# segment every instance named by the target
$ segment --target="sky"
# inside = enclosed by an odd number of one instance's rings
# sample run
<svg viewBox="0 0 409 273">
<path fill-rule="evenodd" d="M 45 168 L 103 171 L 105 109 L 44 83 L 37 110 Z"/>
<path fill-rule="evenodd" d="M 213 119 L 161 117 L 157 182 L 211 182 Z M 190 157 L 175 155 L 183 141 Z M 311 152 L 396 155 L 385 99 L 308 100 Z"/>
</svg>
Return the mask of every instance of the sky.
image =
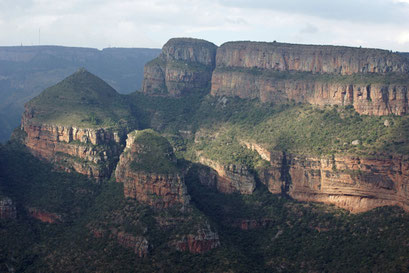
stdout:
<svg viewBox="0 0 409 273">
<path fill-rule="evenodd" d="M 409 52 L 409 0 L 225 0 L 151 0 L 147 1 L 137 0 L 0 0 L 0 46 L 21 45 L 57 45 L 101 48 L 112 47 L 137 47 L 160 48 L 172 37 L 189 37 L 205 39 L 219 45 L 229 41 L 243 40 L 311 44 L 326 44 L 389 49 L 388 50 Z"/>
</svg>

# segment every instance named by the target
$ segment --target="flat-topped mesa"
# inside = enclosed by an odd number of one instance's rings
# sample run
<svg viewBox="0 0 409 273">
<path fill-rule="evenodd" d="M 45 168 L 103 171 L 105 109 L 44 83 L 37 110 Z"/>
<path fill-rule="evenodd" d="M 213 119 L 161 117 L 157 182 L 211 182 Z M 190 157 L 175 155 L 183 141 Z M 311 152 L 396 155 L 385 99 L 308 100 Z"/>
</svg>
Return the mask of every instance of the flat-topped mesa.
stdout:
<svg viewBox="0 0 409 273">
<path fill-rule="evenodd" d="M 168 141 L 153 130 L 148 129 L 140 131 L 134 131 L 128 134 L 127 144 L 125 149 L 121 156 L 115 172 L 116 181 L 124 184 L 124 193 L 125 197 L 132 198 L 149 205 L 155 209 L 161 209 L 179 206 L 183 211 L 189 203 L 190 198 L 188 194 L 183 175 L 177 166 L 176 158 L 173 152 L 173 149 Z"/>
<path fill-rule="evenodd" d="M 163 47 L 162 52 L 159 57 L 150 62 L 145 65 L 144 73 L 143 90 L 144 93 L 153 95 L 178 96 L 182 96 L 190 93 L 199 92 L 204 92 L 209 91 L 212 72 L 215 66 L 215 59 L 217 46 L 204 40 L 188 38 L 175 38 L 168 41 Z"/>
<path fill-rule="evenodd" d="M 244 41 L 242 42 L 227 42 L 218 48 L 216 58 L 216 65 L 219 67 L 235 67 L 250 68 L 269 69 L 277 71 L 297 71 L 319 73 L 332 73 L 345 75 L 349 75 L 357 73 L 389 73 L 393 72 L 400 73 L 409 73 L 409 59 L 400 54 L 378 49 L 367 49 L 341 46 L 307 45 L 290 44 L 284 43 L 250 42 Z"/>
<path fill-rule="evenodd" d="M 290 101 L 320 105 L 352 105 L 358 113 L 370 115 L 386 115 L 390 114 L 401 115 L 408 113 L 409 58 L 397 53 L 376 49 L 367 49 L 337 46 L 303 45 L 276 43 L 250 42 L 227 42 L 217 49 L 216 66 L 212 76 L 211 94 L 215 96 L 237 96 L 241 98 L 259 99 L 263 102 L 286 103 Z"/>
<path fill-rule="evenodd" d="M 81 68 L 80 70 L 54 86 L 50 87 L 26 104 L 21 127 L 27 135 L 24 141 L 26 145 L 34 155 L 53 163 L 59 168 L 68 171 L 75 171 L 95 178 L 99 180 L 110 176 L 122 150 L 128 128 L 135 126 L 129 106 L 123 101 L 121 96 L 111 87 L 99 78 Z"/>
</svg>

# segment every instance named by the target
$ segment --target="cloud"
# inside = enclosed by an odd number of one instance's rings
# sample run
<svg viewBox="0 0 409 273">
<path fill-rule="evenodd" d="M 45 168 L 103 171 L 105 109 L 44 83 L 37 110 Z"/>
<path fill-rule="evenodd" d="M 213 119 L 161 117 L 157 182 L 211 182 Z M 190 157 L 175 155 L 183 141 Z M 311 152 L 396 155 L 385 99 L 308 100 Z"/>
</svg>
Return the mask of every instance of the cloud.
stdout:
<svg viewBox="0 0 409 273">
<path fill-rule="evenodd" d="M 209 40 L 219 45 L 230 40 L 242 40 L 277 41 L 297 43 L 358 45 L 405 51 L 409 51 L 406 32 L 409 27 L 409 0 L 313 0 L 309 1 L 301 0 L 280 1 L 276 0 L 153 0 L 66 0 L 62 1 L 48 0 L 0 0 L 0 45 L 38 44 L 38 32 L 41 27 L 41 44 L 52 44 L 103 48 L 108 46 L 125 47 L 161 47 L 169 38 L 187 36 Z"/>
</svg>

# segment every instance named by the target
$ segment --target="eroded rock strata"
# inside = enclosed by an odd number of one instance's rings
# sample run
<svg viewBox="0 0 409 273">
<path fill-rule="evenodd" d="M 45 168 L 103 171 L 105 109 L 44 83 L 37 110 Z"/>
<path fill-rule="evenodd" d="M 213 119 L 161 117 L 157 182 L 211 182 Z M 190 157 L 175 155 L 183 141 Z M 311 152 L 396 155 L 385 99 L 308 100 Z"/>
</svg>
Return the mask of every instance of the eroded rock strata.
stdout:
<svg viewBox="0 0 409 273">
<path fill-rule="evenodd" d="M 100 128 L 96 129 L 90 128 L 79 128 L 71 126 L 62 126 L 47 124 L 38 124 L 32 121 L 33 113 L 28 114 L 28 110 L 23 114 L 22 124 L 22 128 L 26 133 L 25 144 L 34 155 L 53 163 L 59 168 L 68 171 L 74 171 L 98 179 L 109 177 L 118 159 L 122 149 L 121 144 L 125 135 L 122 131 L 118 131 L 107 128 Z"/>
<path fill-rule="evenodd" d="M 181 251 L 188 251 L 192 253 L 203 253 L 220 246 L 220 242 L 219 237 L 217 233 L 211 230 L 210 226 L 206 227 L 198 230 L 196 234 L 191 234 L 185 235 L 181 238 L 170 243 L 178 250 Z"/>
<path fill-rule="evenodd" d="M 145 203 L 156 209 L 169 208 L 179 204 L 183 208 L 188 205 L 190 198 L 187 192 L 183 174 L 175 168 L 176 161 L 172 148 L 167 140 L 150 130 L 145 131 L 132 131 L 128 136 L 126 147 L 120 158 L 118 165 L 115 172 L 116 181 L 124 183 L 124 193 L 125 197 L 133 198 L 143 203 Z M 165 170 L 160 168 L 168 164 L 169 168 Z M 153 169 L 143 169 L 142 166 L 146 166 Z M 153 160 L 148 163 L 144 160 Z"/>
<path fill-rule="evenodd" d="M 214 187 L 219 191 L 225 193 L 232 193 L 251 194 L 255 190 L 256 184 L 255 179 L 253 174 L 251 174 L 246 166 L 235 164 L 224 165 L 203 156 L 199 156 L 199 162 L 210 168 L 199 168 L 199 178 L 201 183 L 211 188 Z"/>
<path fill-rule="evenodd" d="M 159 57 L 150 62 L 145 65 L 144 71 L 143 92 L 147 94 L 156 95 L 179 96 L 194 92 L 202 92 L 210 87 L 211 76 L 215 65 L 216 47 L 214 44 L 203 40 L 187 38 L 177 38 L 169 40 L 163 47 L 162 52 Z"/>
<path fill-rule="evenodd" d="M 300 75 L 300 78 L 282 79 L 278 73 L 271 77 L 245 70 L 240 71 L 224 69 L 216 69 L 213 74 L 212 81 L 211 94 L 215 96 L 225 96 L 232 97 L 236 96 L 246 99 L 259 99 L 263 102 L 288 103 L 290 101 L 320 105 L 341 105 L 343 106 L 352 105 L 358 113 L 368 115 L 386 115 L 390 114 L 401 115 L 408 113 L 408 98 L 409 74 L 406 83 L 396 83 L 385 80 L 385 83 L 357 83 L 354 79 L 338 81 L 336 80 L 324 80 L 311 75 Z"/>
<path fill-rule="evenodd" d="M 313 201 L 336 205 L 355 213 L 367 211 L 377 207 L 386 206 L 399 206 L 408 211 L 409 207 L 409 167 L 408 158 L 404 156 L 378 155 L 361 157 L 348 155 L 338 156 L 325 156 L 321 157 L 291 154 L 280 152 L 270 152 L 270 167 L 259 172 L 260 181 L 268 186 L 269 191 L 275 194 L 287 194 L 298 201 Z"/>
</svg>

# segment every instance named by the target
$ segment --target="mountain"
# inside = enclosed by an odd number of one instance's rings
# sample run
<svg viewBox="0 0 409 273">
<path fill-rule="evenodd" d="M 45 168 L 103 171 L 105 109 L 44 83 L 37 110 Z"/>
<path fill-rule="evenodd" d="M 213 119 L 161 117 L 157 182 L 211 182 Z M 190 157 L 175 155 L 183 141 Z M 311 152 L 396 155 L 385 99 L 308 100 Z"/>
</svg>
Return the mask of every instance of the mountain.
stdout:
<svg viewBox="0 0 409 273">
<path fill-rule="evenodd" d="M 230 42 L 218 47 L 207 41 L 188 38 L 175 38 L 165 44 L 161 54 L 145 66 L 142 92 L 119 94 L 100 78 L 82 68 L 25 104 L 21 127 L 14 131 L 11 141 L 0 147 L 0 267 L 2 271 L 40 272 L 191 272 L 405 272 L 407 268 L 409 232 L 408 195 L 409 117 L 406 113 L 406 89 L 408 60 L 404 55 L 376 49 L 249 42 Z M 345 84 L 350 85 L 341 101 L 337 95 Z"/>
<path fill-rule="evenodd" d="M 19 124 L 24 104 L 44 89 L 55 84 L 80 68 L 83 67 L 102 78 L 115 88 L 121 93 L 129 93 L 141 88 L 143 67 L 145 63 L 156 57 L 161 51 L 157 49 L 129 48 L 108 48 L 101 50 L 89 48 L 80 48 L 56 46 L 17 46 L 15 47 L 0 47 L 0 142 L 8 140 L 12 131 Z"/>
<path fill-rule="evenodd" d="M 102 80 L 84 69 L 81 69 L 62 81 L 44 91 L 38 96 L 26 104 L 21 127 L 26 136 L 24 144 L 36 155 L 50 161 L 64 169 L 86 174 L 96 178 L 109 177 L 118 159 L 120 152 L 120 147 L 124 145 L 127 131 L 137 127 L 137 121 L 132 109 L 124 96 L 119 94 L 110 86 Z"/>
</svg>

